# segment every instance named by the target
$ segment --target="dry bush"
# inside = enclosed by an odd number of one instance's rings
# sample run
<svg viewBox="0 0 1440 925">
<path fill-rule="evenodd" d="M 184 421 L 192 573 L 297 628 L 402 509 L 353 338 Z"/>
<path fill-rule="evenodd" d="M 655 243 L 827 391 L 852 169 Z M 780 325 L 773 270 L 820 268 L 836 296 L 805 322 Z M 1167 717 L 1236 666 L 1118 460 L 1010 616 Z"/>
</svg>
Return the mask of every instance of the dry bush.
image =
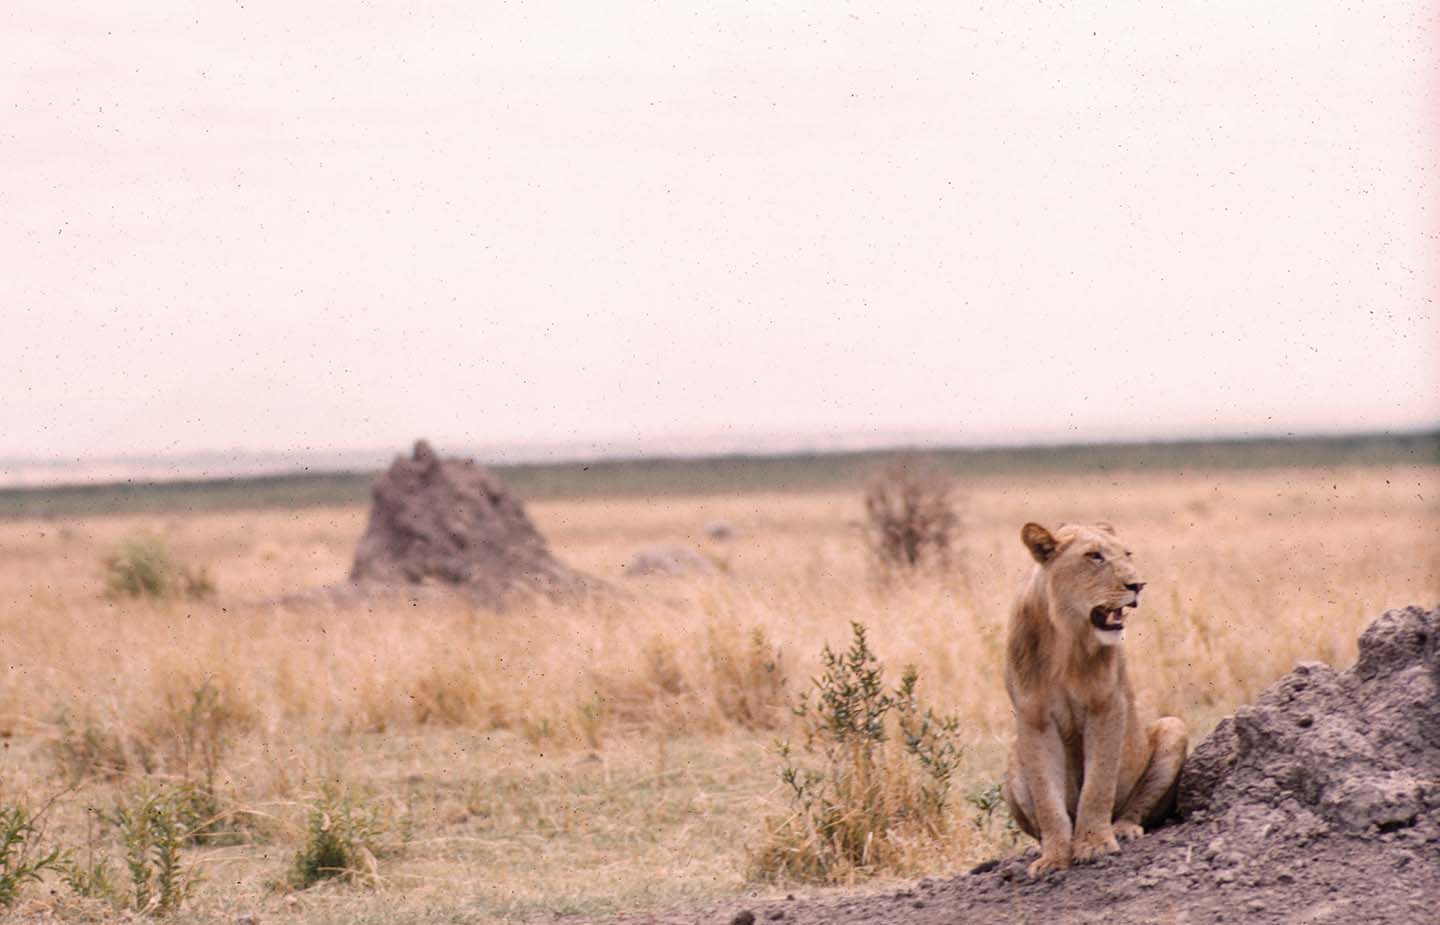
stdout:
<svg viewBox="0 0 1440 925">
<path fill-rule="evenodd" d="M 733 723 L 745 729 L 775 729 L 784 721 L 788 696 L 782 652 L 771 644 L 764 628 L 757 627 L 746 637 L 743 646 L 739 643 L 739 632 L 722 632 L 712 626 L 709 632 L 711 687 L 715 703 L 721 715 Z"/>
<path fill-rule="evenodd" d="M 148 773 L 156 769 L 156 761 L 150 743 L 140 741 L 117 723 L 99 717 L 91 704 L 80 713 L 62 712 L 55 723 L 56 734 L 50 741 L 50 751 L 56 765 L 67 780 L 76 781 L 90 777 L 115 778 L 133 771 Z"/>
<path fill-rule="evenodd" d="M 874 559 L 883 571 L 908 570 L 931 567 L 943 570 L 952 565 L 952 555 L 959 540 L 960 520 L 957 509 L 955 481 L 951 476 L 912 454 L 896 459 L 870 481 L 864 496 L 866 519 L 864 526 L 866 539 Z"/>
</svg>

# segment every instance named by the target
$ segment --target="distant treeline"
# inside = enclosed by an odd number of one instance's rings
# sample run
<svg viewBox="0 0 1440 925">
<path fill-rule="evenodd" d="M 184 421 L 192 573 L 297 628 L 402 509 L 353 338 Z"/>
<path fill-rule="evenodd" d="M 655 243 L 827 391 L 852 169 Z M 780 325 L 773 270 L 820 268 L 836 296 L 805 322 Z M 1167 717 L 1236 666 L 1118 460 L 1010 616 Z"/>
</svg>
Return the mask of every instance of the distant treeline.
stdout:
<svg viewBox="0 0 1440 925">
<path fill-rule="evenodd" d="M 962 476 L 1118 471 L 1161 471 L 1381 465 L 1440 465 L 1440 431 L 1400 435 L 1372 435 L 962 449 L 950 448 L 914 450 L 930 464 Z M 903 450 L 693 458 L 660 458 L 508 465 L 493 467 L 523 499 L 801 491 L 856 486 Z M 113 513 L 207 511 L 248 508 L 287 508 L 352 505 L 366 502 L 374 472 L 331 472 L 220 479 L 0 489 L 0 518 L 50 517 Z"/>
</svg>

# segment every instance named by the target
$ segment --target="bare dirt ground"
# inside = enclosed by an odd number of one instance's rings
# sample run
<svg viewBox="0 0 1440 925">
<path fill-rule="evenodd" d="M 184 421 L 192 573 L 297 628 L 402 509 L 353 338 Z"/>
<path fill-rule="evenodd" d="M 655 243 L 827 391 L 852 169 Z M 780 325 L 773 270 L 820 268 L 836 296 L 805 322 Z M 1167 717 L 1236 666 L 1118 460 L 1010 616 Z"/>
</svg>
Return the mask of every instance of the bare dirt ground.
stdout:
<svg viewBox="0 0 1440 925">
<path fill-rule="evenodd" d="M 942 923 L 1104 922 L 1113 925 L 1162 922 L 1425 923 L 1440 922 L 1440 614 L 1413 607 L 1382 615 L 1361 636 L 1359 661 L 1341 673 L 1319 663 L 1302 664 L 1217 727 L 1188 761 L 1180 789 L 1184 818 L 1109 857 L 1031 882 L 1024 871 L 1031 855 L 982 864 L 967 876 L 921 882 L 891 894 L 716 907 L 691 915 L 631 919 L 646 922 L 816 923 L 871 922 Z"/>
</svg>

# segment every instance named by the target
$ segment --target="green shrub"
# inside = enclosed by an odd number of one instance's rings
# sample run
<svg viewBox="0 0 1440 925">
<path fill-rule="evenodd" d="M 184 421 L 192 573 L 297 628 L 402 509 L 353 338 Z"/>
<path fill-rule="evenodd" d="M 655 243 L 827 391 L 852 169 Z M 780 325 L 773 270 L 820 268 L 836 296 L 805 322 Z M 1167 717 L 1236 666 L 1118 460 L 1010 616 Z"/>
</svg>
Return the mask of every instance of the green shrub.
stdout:
<svg viewBox="0 0 1440 925">
<path fill-rule="evenodd" d="M 833 882 L 884 870 L 903 872 L 920 845 L 943 843 L 950 830 L 948 807 L 952 779 L 962 757 L 957 720 L 923 708 L 917 696 L 918 672 L 909 666 L 895 689 L 886 688 L 881 664 L 869 647 L 863 624 L 853 623 L 851 647 L 840 654 L 824 647 L 822 675 L 814 680 L 814 699 L 804 695 L 795 711 L 805 733 L 804 760 L 786 743 L 779 744 L 780 776 L 790 795 L 791 813 L 769 822 L 766 841 L 751 858 L 751 878 L 766 880 L 788 879 Z"/>
<path fill-rule="evenodd" d="M 214 596 L 215 586 L 204 568 L 193 568 L 177 563 L 162 542 L 154 537 L 141 535 L 124 540 L 102 561 L 107 592 L 112 597 L 152 598 L 183 597 L 198 599 Z"/>
<path fill-rule="evenodd" d="M 362 806 L 349 793 L 327 785 L 308 810 L 305 842 L 294 858 L 290 874 L 290 884 L 298 889 L 304 889 L 324 880 L 335 878 L 354 883 L 376 884 L 378 880 L 378 855 L 382 853 L 381 844 L 386 828 L 384 816 L 377 806 Z"/>
<path fill-rule="evenodd" d="M 61 871 L 62 856 L 58 848 L 46 853 L 35 853 L 35 845 L 41 834 L 36 817 L 25 808 L 18 806 L 0 806 L 0 907 L 8 907 L 14 904 L 23 883 L 37 881 L 45 870 Z"/>
</svg>

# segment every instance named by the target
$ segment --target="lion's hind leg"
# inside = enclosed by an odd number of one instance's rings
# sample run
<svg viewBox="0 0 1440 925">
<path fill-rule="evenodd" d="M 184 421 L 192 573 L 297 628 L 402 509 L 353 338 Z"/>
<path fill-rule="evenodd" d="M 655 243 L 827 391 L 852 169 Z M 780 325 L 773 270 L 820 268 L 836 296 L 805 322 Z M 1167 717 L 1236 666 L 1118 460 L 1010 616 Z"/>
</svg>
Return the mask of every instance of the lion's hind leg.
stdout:
<svg viewBox="0 0 1440 925">
<path fill-rule="evenodd" d="M 1034 811 L 1033 802 L 1021 777 L 1014 769 L 1013 765 L 1007 769 L 1005 781 L 1002 786 L 1002 793 L 1013 819 L 1021 831 L 1035 839 L 1040 840 L 1040 832 L 1034 821 Z"/>
<path fill-rule="evenodd" d="M 1127 839 L 1139 837 L 1147 829 L 1155 827 L 1173 812 L 1178 788 L 1179 773 L 1188 749 L 1188 736 L 1183 721 L 1175 717 L 1164 717 L 1151 724 L 1147 730 L 1149 759 L 1145 769 L 1116 818 L 1115 829 L 1117 837 Z"/>
</svg>

